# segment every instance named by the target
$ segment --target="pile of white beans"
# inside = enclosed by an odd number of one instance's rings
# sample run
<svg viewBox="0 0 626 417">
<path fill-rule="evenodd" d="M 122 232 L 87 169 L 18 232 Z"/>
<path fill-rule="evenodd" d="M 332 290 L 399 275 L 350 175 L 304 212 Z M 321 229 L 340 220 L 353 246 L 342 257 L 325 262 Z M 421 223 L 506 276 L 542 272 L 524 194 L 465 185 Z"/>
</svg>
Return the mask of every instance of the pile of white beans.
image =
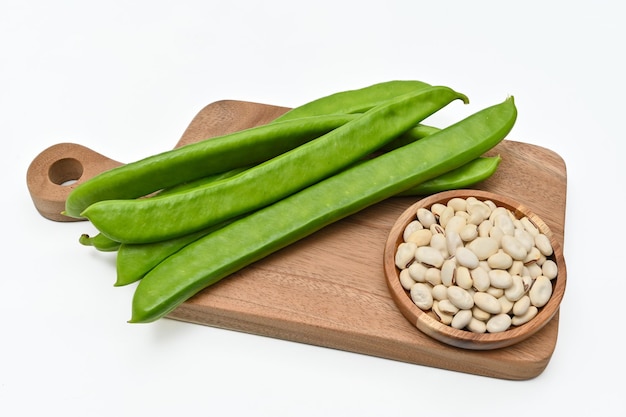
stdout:
<svg viewBox="0 0 626 417">
<path fill-rule="evenodd" d="M 441 322 L 454 328 L 479 333 L 493 333 L 506 331 L 512 326 L 522 325 L 536 316 L 540 308 L 548 302 L 552 294 L 552 280 L 557 277 L 557 265 L 552 258 L 553 249 L 549 239 L 527 217 L 517 218 L 511 210 L 497 206 L 491 201 L 470 197 L 452 199 L 446 204 L 435 203 L 430 209 L 418 208 L 415 219 L 408 224 L 403 233 L 403 242 L 398 246 L 395 256 L 395 262 L 400 271 L 400 283 L 420 310 L 433 312 Z"/>
</svg>

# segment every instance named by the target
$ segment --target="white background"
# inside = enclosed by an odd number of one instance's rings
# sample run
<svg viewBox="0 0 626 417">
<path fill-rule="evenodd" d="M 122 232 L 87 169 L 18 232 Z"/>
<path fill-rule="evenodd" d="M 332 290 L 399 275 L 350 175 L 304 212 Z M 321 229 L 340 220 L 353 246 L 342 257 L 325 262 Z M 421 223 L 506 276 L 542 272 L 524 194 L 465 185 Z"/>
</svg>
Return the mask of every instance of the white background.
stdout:
<svg viewBox="0 0 626 417">
<path fill-rule="evenodd" d="M 49 415 L 60 411 L 66 416 L 209 415 L 310 416 L 454 415 L 625 415 L 623 321 L 625 282 L 623 261 L 624 211 L 624 47 L 625 31 L 619 1 L 345 1 L 157 1 L 0 1 L 0 133 L 2 151 L 2 271 L 0 277 L 0 416 Z M 133 287 L 114 288 L 114 260 L 76 243 L 88 225 L 50 222 L 36 213 L 26 186 L 26 167 L 47 146 L 64 141 L 77 142 L 124 163 L 173 147 L 194 115 L 205 105 L 225 98 L 294 106 L 330 93 L 394 79 L 414 79 L 451 86 L 471 97 L 467 113 L 498 102 L 513 94 L 520 114 L 510 139 L 541 145 L 556 152 L 566 161 L 568 178 L 565 253 L 568 269 L 568 285 L 562 306 L 557 347 L 547 369 L 535 379 L 517 382 L 481 377 L 168 320 L 144 326 L 127 324 Z"/>
</svg>

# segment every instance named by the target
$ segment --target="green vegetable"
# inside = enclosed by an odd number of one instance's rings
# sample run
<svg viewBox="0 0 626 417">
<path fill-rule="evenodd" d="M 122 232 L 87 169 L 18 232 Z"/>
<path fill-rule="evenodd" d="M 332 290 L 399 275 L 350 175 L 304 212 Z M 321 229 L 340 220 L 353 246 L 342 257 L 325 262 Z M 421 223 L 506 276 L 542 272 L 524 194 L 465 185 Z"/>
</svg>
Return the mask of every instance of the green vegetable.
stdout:
<svg viewBox="0 0 626 417">
<path fill-rule="evenodd" d="M 95 236 L 90 236 L 87 234 L 82 234 L 79 238 L 79 243 L 85 246 L 91 246 L 100 251 L 105 252 L 113 252 L 118 250 L 120 246 L 120 243 L 109 238 L 105 236 L 98 232 Z"/>
<path fill-rule="evenodd" d="M 447 87 L 430 87 L 395 98 L 375 107 L 323 136 L 302 145 L 232 177 L 184 192 L 161 197 L 133 200 L 113 200 L 97 202 L 89 206 L 82 214 L 91 221 L 100 232 L 114 240 L 124 243 L 146 243 L 169 239 L 191 233 L 268 205 L 340 171 L 409 130 L 422 120 L 457 99 L 468 101 L 465 96 Z"/>
<path fill-rule="evenodd" d="M 421 89 L 431 87 L 429 84 L 415 80 L 394 80 L 375 84 L 360 89 L 343 91 L 319 98 L 290 110 L 275 120 L 271 123 L 318 115 L 363 113 L 375 106 L 395 97 Z"/>
<path fill-rule="evenodd" d="M 504 139 L 514 125 L 517 115 L 514 99 L 510 97 L 500 104 L 484 109 L 430 136 L 352 167 L 215 231 L 185 247 L 156 266 L 138 284 L 133 299 L 131 323 L 150 322 L 163 317 L 196 293 L 246 266 L 343 218 L 412 187 L 457 168 L 475 159 Z"/>
<path fill-rule="evenodd" d="M 79 185 L 71 192 L 66 201 L 65 215 L 81 218 L 84 210 L 95 202 L 113 199 L 134 199 L 188 181 L 237 168 L 256 164 L 265 161 L 333 130 L 358 116 L 354 115 L 325 115 L 260 126 L 191 144 L 142 159 L 104 172 Z"/>
<path fill-rule="evenodd" d="M 501 156 L 495 156 L 493 157 L 480 157 L 460 167 L 402 192 L 397 196 L 416 196 L 436 193 L 442 191 L 465 188 L 484 180 L 494 174 L 501 161 Z"/>
<path fill-rule="evenodd" d="M 162 261 L 182 248 L 222 226 L 217 227 L 169 240 L 144 244 L 121 244 L 117 256 L 117 279 L 116 286 L 126 285 L 137 281 Z M 424 195 L 446 190 L 457 189 L 467 187 L 485 179 L 492 175 L 498 166 L 501 159 L 498 155 L 494 157 L 480 157 L 458 168 L 427 181 L 400 193 L 396 196 L 413 196 Z"/>
<path fill-rule="evenodd" d="M 139 280 L 147 273 L 161 262 L 168 257 L 194 241 L 230 223 L 230 220 L 225 222 L 203 230 L 176 238 L 163 241 L 143 244 L 121 244 L 118 251 L 116 262 L 117 276 L 115 286 L 122 286 L 130 284 Z"/>
</svg>

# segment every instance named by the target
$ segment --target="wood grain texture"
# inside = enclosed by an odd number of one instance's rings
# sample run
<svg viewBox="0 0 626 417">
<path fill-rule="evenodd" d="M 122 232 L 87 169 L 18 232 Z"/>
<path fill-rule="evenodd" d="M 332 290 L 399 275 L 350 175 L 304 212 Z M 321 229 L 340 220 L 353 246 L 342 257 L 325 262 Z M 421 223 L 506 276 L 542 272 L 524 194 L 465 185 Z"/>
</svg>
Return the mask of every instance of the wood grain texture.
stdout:
<svg viewBox="0 0 626 417">
<path fill-rule="evenodd" d="M 451 347 L 422 334 L 400 312 L 390 295 L 383 272 L 383 250 L 390 230 L 399 215 L 418 199 L 409 197 L 388 199 L 334 224 L 238 272 L 196 295 L 167 316 L 173 319 L 353 352 L 420 365 L 503 379 L 522 380 L 536 377 L 546 368 L 556 346 L 559 313 L 542 329 L 530 338 L 510 347 L 486 351 L 475 351 Z M 556 153 L 541 147 L 506 139 L 488 154 L 501 154 L 502 162 L 496 174 L 474 188 L 507 195 L 524 204 L 544 220 L 562 245 L 565 219 L 566 169 L 564 162 Z M 255 103 L 225 100 L 207 106 L 194 119 L 179 143 L 184 143 L 254 126 L 269 121 L 285 112 L 287 108 Z"/>
</svg>

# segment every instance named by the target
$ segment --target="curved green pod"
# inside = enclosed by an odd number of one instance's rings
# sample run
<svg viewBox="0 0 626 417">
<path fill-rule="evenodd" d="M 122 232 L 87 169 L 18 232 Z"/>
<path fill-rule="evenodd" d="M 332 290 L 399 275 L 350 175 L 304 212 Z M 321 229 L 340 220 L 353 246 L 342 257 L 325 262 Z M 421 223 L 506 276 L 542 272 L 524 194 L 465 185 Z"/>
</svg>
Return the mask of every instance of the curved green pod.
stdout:
<svg viewBox="0 0 626 417">
<path fill-rule="evenodd" d="M 468 101 L 465 96 L 447 87 L 440 86 L 423 89 L 395 98 L 368 111 L 326 134 L 232 177 L 184 192 L 167 196 L 133 200 L 110 200 L 93 203 L 81 214 L 90 220 L 100 232 L 114 240 L 124 243 L 146 243 L 169 239 L 191 233 L 271 204 L 344 169 L 409 130 L 421 121 L 455 100 Z"/>
</svg>

